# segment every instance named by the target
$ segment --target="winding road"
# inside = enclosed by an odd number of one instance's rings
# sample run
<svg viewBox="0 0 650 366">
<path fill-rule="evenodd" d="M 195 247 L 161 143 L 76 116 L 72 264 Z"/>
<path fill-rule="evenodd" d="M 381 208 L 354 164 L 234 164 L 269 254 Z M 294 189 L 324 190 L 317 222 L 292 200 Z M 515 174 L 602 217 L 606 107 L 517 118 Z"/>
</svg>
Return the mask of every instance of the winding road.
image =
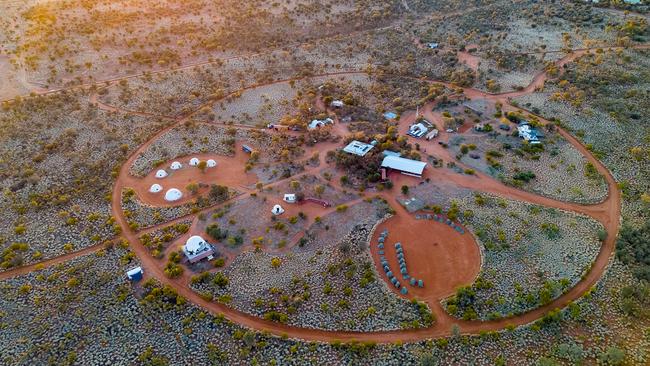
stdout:
<svg viewBox="0 0 650 366">
<path fill-rule="evenodd" d="M 495 321 L 464 321 L 452 317 L 444 311 L 438 301 L 428 301 L 429 305 L 436 316 L 436 322 L 430 328 L 371 332 L 331 331 L 301 328 L 264 320 L 213 301 L 206 300 L 190 289 L 188 274 L 176 279 L 170 279 L 163 272 L 164 262 L 153 257 L 139 240 L 139 235 L 169 224 L 165 223 L 136 232 L 130 229 L 121 207 L 121 192 L 134 178 L 129 175 L 129 168 L 137 157 L 162 135 L 193 117 L 202 106 L 183 117 L 155 116 L 176 120 L 173 124 L 159 131 L 148 141 L 135 150 L 121 167 L 113 189 L 111 205 L 114 217 L 123 230 L 122 236 L 130 242 L 131 249 L 138 257 L 147 276 L 154 277 L 162 283 L 170 286 L 190 301 L 214 313 L 224 314 L 230 321 L 255 330 L 310 341 L 362 341 L 384 343 L 400 341 L 409 342 L 451 335 L 452 325 L 457 324 L 463 334 L 475 334 L 485 331 L 498 331 L 506 327 L 528 324 L 542 317 L 551 310 L 564 307 L 581 296 L 595 285 L 606 270 L 610 259 L 614 251 L 620 223 L 621 195 L 615 179 L 606 167 L 574 137 L 559 127 L 558 132 L 587 158 L 604 178 L 607 184 L 609 193 L 606 199 L 600 203 L 588 205 L 559 201 L 507 186 L 482 173 L 472 176 L 457 174 L 445 169 L 427 169 L 425 178 L 448 181 L 461 187 L 586 215 L 600 222 L 608 234 L 590 271 L 572 288 L 549 304 L 523 314 Z M 471 99 L 482 99 L 501 102 L 505 111 L 523 111 L 509 104 L 509 98 L 530 94 L 542 86 L 549 77 L 545 71 L 540 71 L 524 90 L 494 94 L 466 87 L 463 94 Z M 95 246 L 36 264 L 15 269 L 0 273 L 0 280 L 23 274 L 42 267 L 55 264 L 98 250 L 102 246 Z M 306 150 L 305 157 L 316 151 L 321 152 L 321 164 L 317 167 L 310 167 L 300 174 L 316 174 L 328 164 L 323 164 L 323 152 L 337 148 L 337 143 L 320 143 Z M 105 104 L 98 100 L 97 93 L 93 93 L 89 101 L 101 109 L 151 116 L 155 115 L 136 111 L 129 111 Z M 573 51 L 555 63 L 559 67 L 590 51 L 588 48 Z M 432 144 L 427 146 L 427 151 L 437 156 L 443 156 L 451 160 L 448 152 Z M 399 204 L 395 204 L 396 215 L 414 218 Z M 389 202 L 394 204 L 394 195 L 385 191 L 376 193 Z M 347 132 L 342 124 L 336 123 L 332 133 L 343 135 Z M 315 76 L 329 76 L 364 73 L 357 71 L 348 71 Z M 248 194 L 242 194 L 220 205 L 244 198 Z M 199 215 L 195 213 L 172 221 L 176 222 Z M 423 80 L 428 82 L 454 86 L 437 80 Z M 200 211 L 205 212 L 220 206 L 215 204 Z M 274 186 L 283 183 L 285 179 L 266 186 Z M 253 88 L 270 84 L 252 85 L 246 89 Z M 633 48 L 648 48 L 647 43 Z M 550 122 L 538 116 L 542 124 Z M 599 49 L 613 49 L 622 47 L 603 47 Z M 408 123 L 406 116 L 399 124 Z M 206 103 L 213 103 L 218 100 L 210 100 Z M 428 104 L 423 110 L 431 109 Z M 286 82 L 282 80 L 273 83 Z"/>
</svg>

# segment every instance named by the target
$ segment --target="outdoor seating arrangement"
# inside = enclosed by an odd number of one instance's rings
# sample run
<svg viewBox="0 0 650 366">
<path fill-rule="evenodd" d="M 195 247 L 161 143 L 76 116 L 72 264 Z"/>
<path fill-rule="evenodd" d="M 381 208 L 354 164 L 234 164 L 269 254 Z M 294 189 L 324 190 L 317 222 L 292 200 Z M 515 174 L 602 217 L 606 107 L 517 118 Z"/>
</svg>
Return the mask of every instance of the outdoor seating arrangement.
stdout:
<svg viewBox="0 0 650 366">
<path fill-rule="evenodd" d="M 464 234 L 465 232 L 463 228 L 452 221 L 452 220 L 444 218 L 442 215 L 436 214 L 418 214 L 416 215 L 415 216 L 416 220 L 434 220 L 438 222 L 446 224 L 451 227 L 456 231 L 461 234 Z"/>
<path fill-rule="evenodd" d="M 408 294 L 408 289 L 402 285 L 393 272 L 390 267 L 390 265 L 386 259 L 384 250 L 386 239 L 389 231 L 385 230 L 379 236 L 377 245 L 380 250 L 378 251 L 381 265 L 389 281 L 398 289 L 400 289 L 400 293 L 404 295 Z M 405 281 L 409 281 L 409 284 L 414 287 L 416 286 L 422 288 L 423 286 L 423 280 L 418 280 L 409 276 L 407 268 L 402 244 L 399 242 L 394 245 L 395 247 L 400 268 L 400 273 Z"/>
<path fill-rule="evenodd" d="M 402 245 L 399 241 L 398 243 L 395 243 L 396 254 L 400 267 L 400 272 L 404 280 L 408 280 L 410 285 L 415 287 L 416 286 L 420 287 L 420 288 L 424 287 L 423 280 L 419 280 L 410 276 L 408 273 L 406 262 Z M 404 287 L 401 293 L 406 294 L 408 290 L 404 290 Z"/>
</svg>

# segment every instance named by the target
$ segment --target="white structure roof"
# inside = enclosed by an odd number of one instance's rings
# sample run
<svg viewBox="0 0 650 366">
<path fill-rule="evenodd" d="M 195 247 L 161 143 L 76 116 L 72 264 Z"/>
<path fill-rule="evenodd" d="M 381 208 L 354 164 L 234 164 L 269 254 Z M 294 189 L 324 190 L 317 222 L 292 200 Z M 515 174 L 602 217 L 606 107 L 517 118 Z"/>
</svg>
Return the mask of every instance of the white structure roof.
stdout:
<svg viewBox="0 0 650 366">
<path fill-rule="evenodd" d="M 183 195 L 181 191 L 175 188 L 171 188 L 173 189 L 169 189 L 165 194 L 165 200 L 168 201 L 176 201 L 180 199 Z"/>
<path fill-rule="evenodd" d="M 214 159 L 210 159 L 205 163 L 207 163 L 207 167 L 212 168 L 210 167 L 214 167 L 218 164 L 217 163 Z"/>
<path fill-rule="evenodd" d="M 323 120 L 316 120 L 316 119 L 311 121 L 308 126 L 308 129 L 312 130 L 325 125 L 329 124 L 333 124 L 334 122 L 331 118 L 327 118 Z"/>
<path fill-rule="evenodd" d="M 207 244 L 205 240 L 200 236 L 196 235 L 194 235 L 189 238 L 186 242 L 185 247 L 184 245 L 184 250 L 190 253 L 196 253 L 201 250 L 202 247 Z"/>
<path fill-rule="evenodd" d="M 154 193 L 158 193 L 162 191 L 163 189 L 163 187 L 159 184 L 154 184 L 150 186 L 149 192 Z"/>
<path fill-rule="evenodd" d="M 278 204 L 277 204 L 273 207 L 272 212 L 275 215 L 279 215 L 285 212 L 285 210 Z"/>
<path fill-rule="evenodd" d="M 165 170 L 161 169 L 156 172 L 155 177 L 160 179 L 163 178 L 167 177 L 168 173 Z"/>
<path fill-rule="evenodd" d="M 142 268 L 139 266 L 127 271 L 127 275 L 129 278 L 133 277 L 133 276 L 143 272 Z"/>
<path fill-rule="evenodd" d="M 334 107 L 342 107 L 344 106 L 344 102 L 340 100 L 335 100 L 330 104 Z"/>
<path fill-rule="evenodd" d="M 181 169 L 182 168 L 182 164 L 179 162 L 177 161 L 171 162 L 170 169 L 175 170 Z"/>
<path fill-rule="evenodd" d="M 405 173 L 417 175 L 421 175 L 423 171 L 427 164 L 426 162 L 423 162 L 389 155 L 384 158 L 381 165 L 382 167 L 387 168 L 398 170 Z"/>
<path fill-rule="evenodd" d="M 425 134 L 428 130 L 428 128 L 422 123 L 418 123 L 411 126 L 410 126 L 409 130 L 409 134 L 415 137 L 420 137 Z"/>
<path fill-rule="evenodd" d="M 210 258 L 214 254 L 214 250 L 212 246 L 204 240 L 201 236 L 196 235 L 190 237 L 182 248 L 183 251 L 190 263 L 195 263 L 205 258 Z"/>
<path fill-rule="evenodd" d="M 295 203 L 296 201 L 296 195 L 294 194 L 284 194 L 283 200 L 288 203 Z"/>
<path fill-rule="evenodd" d="M 348 144 L 343 150 L 348 153 L 360 156 L 365 156 L 373 147 L 373 145 L 364 143 L 356 140 L 354 140 Z"/>
<path fill-rule="evenodd" d="M 191 166 L 197 166 L 199 164 L 200 160 L 198 158 L 194 157 L 190 159 L 189 164 Z"/>
</svg>

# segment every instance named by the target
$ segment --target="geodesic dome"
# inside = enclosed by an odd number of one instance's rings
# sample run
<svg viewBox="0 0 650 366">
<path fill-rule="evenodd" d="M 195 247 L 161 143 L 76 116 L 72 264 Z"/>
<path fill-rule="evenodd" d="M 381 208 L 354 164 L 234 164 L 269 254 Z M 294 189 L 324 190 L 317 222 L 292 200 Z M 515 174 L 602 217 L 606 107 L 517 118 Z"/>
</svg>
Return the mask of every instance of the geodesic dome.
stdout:
<svg viewBox="0 0 650 366">
<path fill-rule="evenodd" d="M 194 157 L 190 159 L 189 164 L 191 166 L 197 166 L 199 164 L 200 160 L 198 158 Z"/>
<path fill-rule="evenodd" d="M 185 249 L 189 252 L 191 253 L 195 253 L 199 251 L 206 242 L 205 241 L 201 236 L 195 235 L 189 238 L 186 242 Z"/>
<path fill-rule="evenodd" d="M 167 191 L 165 195 L 165 200 L 168 201 L 175 201 L 180 199 L 183 195 L 181 191 L 175 188 L 172 188 Z"/>
<path fill-rule="evenodd" d="M 175 161 L 171 163 L 170 168 L 173 170 L 177 170 L 182 168 L 182 164 L 180 162 L 176 161 Z"/>
<path fill-rule="evenodd" d="M 212 168 L 210 167 L 214 167 L 218 164 L 217 163 L 214 159 L 210 159 L 205 163 L 207 163 L 207 167 Z"/>
<path fill-rule="evenodd" d="M 165 170 L 161 169 L 157 171 L 155 176 L 160 179 L 163 178 L 167 177 L 168 173 Z"/>
<path fill-rule="evenodd" d="M 272 211 L 273 214 L 275 215 L 279 215 L 285 212 L 285 211 L 281 206 L 276 204 L 273 208 Z"/>
<path fill-rule="evenodd" d="M 149 192 L 154 193 L 158 193 L 162 191 L 163 189 L 162 185 L 156 184 L 151 185 Z"/>
</svg>

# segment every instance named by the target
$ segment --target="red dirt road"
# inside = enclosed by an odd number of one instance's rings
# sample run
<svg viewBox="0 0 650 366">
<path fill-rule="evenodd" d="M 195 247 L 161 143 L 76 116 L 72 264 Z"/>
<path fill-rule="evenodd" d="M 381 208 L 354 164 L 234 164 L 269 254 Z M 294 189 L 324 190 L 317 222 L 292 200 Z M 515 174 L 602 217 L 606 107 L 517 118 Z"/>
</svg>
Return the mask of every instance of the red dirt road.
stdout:
<svg viewBox="0 0 650 366">
<path fill-rule="evenodd" d="M 552 309 L 564 307 L 570 302 L 578 298 L 596 284 L 606 269 L 613 251 L 619 227 L 621 198 L 616 182 L 610 172 L 579 141 L 560 128 L 560 133 L 582 153 L 606 179 L 610 194 L 603 202 L 592 205 L 581 205 L 553 200 L 503 185 L 488 176 L 480 174 L 473 176 L 457 174 L 447 169 L 437 169 L 427 168 L 425 177 L 453 182 L 459 186 L 537 204 L 585 214 L 603 223 L 608 235 L 590 271 L 575 287 L 551 303 L 521 315 L 497 321 L 461 321 L 446 314 L 434 298 L 448 294 L 448 289 L 454 287 L 437 281 L 436 275 L 446 272 L 445 277 L 462 284 L 470 282 L 477 270 L 476 253 L 478 249 L 473 242 L 458 244 L 455 252 L 439 243 L 440 248 L 431 249 L 431 239 L 448 234 L 431 221 L 417 221 L 397 206 L 397 216 L 383 225 L 391 225 L 388 242 L 399 240 L 404 244 L 406 257 L 413 275 L 429 276 L 421 295 L 429 297 L 434 304 L 431 309 L 437 315 L 437 321 L 432 327 L 425 329 L 361 333 L 340 331 L 327 331 L 293 327 L 261 319 L 227 307 L 221 304 L 204 300 L 189 288 L 187 275 L 177 279 L 168 279 L 163 272 L 164 262 L 152 258 L 145 247 L 140 244 L 137 233 L 130 230 L 121 209 L 121 190 L 129 180 L 128 170 L 136 156 L 166 131 L 185 121 L 187 118 L 178 119 L 176 124 L 161 131 L 134 152 L 122 167 L 115 184 L 112 199 L 113 214 L 143 266 L 147 275 L 173 287 L 188 300 L 213 312 L 225 314 L 228 319 L 245 327 L 300 339 L 318 341 L 353 340 L 385 343 L 399 341 L 414 341 L 451 335 L 451 324 L 458 324 L 462 332 L 474 334 L 483 331 L 501 330 L 508 325 L 522 325 L 535 321 Z M 545 82 L 547 76 L 545 72 L 540 72 L 529 86 L 521 91 L 498 94 L 491 94 L 473 89 L 465 89 L 465 95 L 471 98 L 503 101 L 505 110 L 516 109 L 507 104 L 508 98 L 530 93 Z M 439 268 L 432 268 L 426 260 L 432 255 L 445 260 L 456 261 L 456 266 L 468 266 L 459 273 L 447 270 L 444 263 L 434 262 Z M 30 271 L 28 266 L 0 274 L 0 278 Z M 580 55 L 580 49 L 559 61 L 558 65 L 571 61 Z M 455 233 L 447 237 L 450 242 L 463 236 L 472 237 L 467 233 L 461 236 Z M 316 173 L 327 165 L 322 163 L 320 168 L 311 168 L 304 173 Z M 381 192 L 381 196 L 393 204 L 392 197 L 388 192 Z M 409 229 L 418 229 L 426 235 L 419 235 Z M 469 259 L 456 258 L 456 254 L 462 254 Z M 70 254 L 70 258 L 75 256 L 78 252 Z M 647 44 L 637 48 L 648 48 Z M 322 148 L 317 144 L 314 149 Z M 393 254 L 389 251 L 388 258 Z"/>
</svg>

